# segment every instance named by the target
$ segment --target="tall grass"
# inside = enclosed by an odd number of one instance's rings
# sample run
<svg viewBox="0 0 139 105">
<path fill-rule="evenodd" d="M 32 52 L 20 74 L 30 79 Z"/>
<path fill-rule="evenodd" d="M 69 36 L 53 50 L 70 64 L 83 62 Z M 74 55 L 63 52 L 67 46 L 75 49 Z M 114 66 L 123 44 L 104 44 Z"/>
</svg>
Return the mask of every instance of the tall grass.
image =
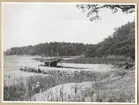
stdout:
<svg viewBox="0 0 139 105">
<path fill-rule="evenodd" d="M 81 57 L 79 58 L 73 59 L 69 59 L 62 62 L 73 63 L 77 63 L 90 64 L 116 64 L 118 62 L 123 62 L 128 60 L 125 58 L 113 58 L 115 59 L 111 58 L 107 58 L 95 57 Z"/>
<path fill-rule="evenodd" d="M 135 99 L 134 98 L 132 95 L 134 95 L 134 92 L 129 91 L 128 95 L 124 90 L 118 91 L 119 92 L 115 91 L 117 89 L 111 89 L 108 87 L 104 87 L 108 84 L 113 82 L 118 79 L 111 79 L 111 74 L 114 72 L 106 72 L 102 73 L 91 71 L 75 71 L 73 75 L 69 75 L 63 74 L 66 72 L 59 72 L 59 74 L 55 75 L 51 75 L 54 73 L 49 72 L 49 74 L 45 76 L 39 76 L 41 75 L 35 76 L 31 76 L 27 79 L 25 83 L 17 84 L 19 85 L 7 86 L 5 84 L 4 89 L 4 100 L 7 101 L 24 101 L 26 100 L 31 101 L 31 97 L 37 93 L 42 93 L 40 92 L 46 91 L 53 87 L 57 85 L 68 83 L 78 83 L 90 81 L 94 83 L 91 88 L 87 89 L 88 90 L 83 91 L 79 94 L 77 94 L 77 91 L 81 88 L 77 85 L 73 87 L 75 91 L 75 95 L 70 96 L 66 96 L 69 94 L 63 93 L 63 88 L 61 87 L 60 95 L 56 95 L 58 96 L 54 97 L 55 94 L 53 92 L 49 91 L 49 94 L 46 94 L 46 98 L 47 97 L 49 101 L 70 101 L 74 102 L 75 101 L 80 102 L 87 101 L 91 101 L 102 102 L 100 101 L 107 102 L 130 102 Z M 38 82 L 40 83 L 38 88 L 34 87 Z M 90 100 L 87 99 L 88 96 Z M 116 92 L 117 93 L 119 94 L 117 96 Z M 66 100 L 65 97 L 68 97 Z M 132 89 L 133 91 L 135 90 L 133 89 Z M 122 78 L 117 78 L 120 79 Z"/>
<path fill-rule="evenodd" d="M 14 101 L 21 100 L 26 100 L 25 97 L 29 99 L 35 94 L 39 92 L 42 92 L 51 88 L 57 85 L 68 83 L 73 83 L 71 82 L 78 83 L 88 81 L 93 81 L 91 82 L 103 79 L 108 77 L 110 75 L 107 73 L 103 73 L 103 74 L 98 72 L 88 71 L 83 71 L 77 72 L 77 71 L 72 75 L 67 75 L 63 73 L 65 72 L 58 72 L 60 73 L 56 75 L 52 75 L 50 71 L 50 74 L 46 76 L 31 76 L 25 81 L 27 82 L 22 82 L 22 83 L 17 85 L 9 86 L 4 85 L 4 98 L 5 102 L 7 100 L 11 101 L 16 100 Z M 31 88 L 33 88 L 33 86 L 37 84 L 38 81 L 40 84 L 39 89 L 38 87 L 38 91 L 35 91 Z M 23 98 L 19 98 L 19 96 L 21 97 Z"/>
<path fill-rule="evenodd" d="M 24 83 L 19 83 L 21 84 L 8 86 L 4 85 L 4 95 L 3 93 L 4 97 L 4 101 L 22 101 L 26 99 L 26 91 L 27 91 L 25 86 Z"/>
</svg>

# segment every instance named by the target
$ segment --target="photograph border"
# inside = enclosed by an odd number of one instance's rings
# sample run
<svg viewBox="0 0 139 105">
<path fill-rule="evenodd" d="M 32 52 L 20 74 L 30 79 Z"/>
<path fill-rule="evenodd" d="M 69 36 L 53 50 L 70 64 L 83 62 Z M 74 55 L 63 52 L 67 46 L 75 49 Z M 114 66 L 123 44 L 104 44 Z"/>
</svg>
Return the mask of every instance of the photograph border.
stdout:
<svg viewBox="0 0 139 105">
<path fill-rule="evenodd" d="M 137 30 L 139 30 L 138 26 L 137 28 L 138 24 L 137 17 L 139 8 L 137 6 L 138 6 L 136 1 L 136 3 L 133 2 L 133 3 L 128 2 L 130 3 L 115 2 L 117 3 L 107 2 L 96 2 L 95 0 L 91 0 L 87 2 L 84 0 L 86 2 L 81 1 L 80 3 L 80 1 L 74 2 L 66 2 L 59 0 L 61 2 L 56 1 L 57 4 L 58 3 L 69 3 L 67 4 L 73 3 L 88 4 L 93 3 L 100 4 L 104 3 L 102 4 L 125 4 L 123 5 L 134 4 L 135 6 L 136 13 L 135 20 L 135 50 L 136 48 L 135 57 L 135 72 L 136 70 L 135 79 L 136 77 L 135 83 L 135 94 L 136 92 L 135 97 L 136 95 L 135 99 L 135 103 L 122 103 L 116 102 L 118 103 L 103 102 L 99 103 L 101 102 L 48 102 L 36 101 L 38 102 L 34 101 L 36 102 L 32 101 L 4 101 L 3 98 L 3 71 L 4 73 L 3 68 L 3 63 L 4 65 L 3 58 L 3 44 L 2 29 L 2 15 L 1 16 L 0 19 L 1 17 L 1 36 L 0 34 L 1 38 L 0 37 L 1 41 L 1 45 L 0 43 L 1 47 L 0 46 L 1 50 L 1 56 L 0 54 L 1 62 L 0 60 L 1 66 L 0 64 L 1 72 L 2 72 L 1 75 L 2 78 L 0 79 L 2 80 L 1 83 L 2 84 L 1 91 L 2 95 L 1 93 L 2 96 L 0 97 L 2 100 L 2 104 L 12 104 L 10 103 L 14 104 L 17 103 L 15 104 L 20 103 L 18 104 L 24 103 L 28 104 L 32 103 L 36 103 L 39 104 L 37 103 L 41 104 L 39 103 L 52 104 L 82 104 L 80 105 L 85 104 L 137 104 L 138 94 L 137 89 L 136 87 L 138 86 L 137 83 L 137 77 L 138 73 L 137 68 L 138 70 L 138 64 L 137 60 L 138 56 L 137 52 L 138 50 L 138 34 Z M 34 2 L 38 3 L 39 0 L 35 1 L 36 0 L 32 1 L 31 1 L 24 0 L 24 3 L 27 1 L 27 3 L 33 3 L 31 2 L 36 3 Z M 14 0 L 13 1 L 9 0 L 4 0 L 0 3 L 7 1 L 5 2 L 11 1 L 9 2 L 14 2 Z M 46 3 L 46 2 L 48 3 L 55 3 L 56 2 L 47 2 L 48 1 L 44 2 L 40 1 L 42 4 L 43 2 Z M 15 0 L 18 2 L 23 2 L 23 1 L 18 0 L 20 1 Z M 2 5 L 1 6 L 0 5 L 1 9 L 2 10 Z M 90 2 L 90 1 L 94 1 L 95 2 Z M 1 14 L 2 14 L 2 11 L 1 10 Z M 132 1 L 134 0 L 129 0 Z M 138 8 L 138 10 L 136 9 Z"/>
</svg>

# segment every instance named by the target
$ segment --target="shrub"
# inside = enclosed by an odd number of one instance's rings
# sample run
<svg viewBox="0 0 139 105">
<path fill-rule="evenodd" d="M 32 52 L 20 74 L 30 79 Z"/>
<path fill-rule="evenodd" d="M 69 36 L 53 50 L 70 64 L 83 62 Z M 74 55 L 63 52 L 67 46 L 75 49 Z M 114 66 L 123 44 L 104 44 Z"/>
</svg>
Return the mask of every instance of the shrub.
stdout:
<svg viewBox="0 0 139 105">
<path fill-rule="evenodd" d="M 26 89 L 23 83 L 20 83 L 20 84 L 13 86 L 5 86 L 4 84 L 4 101 L 10 101 L 8 100 L 12 101 L 16 101 L 14 100 L 18 101 L 22 101 L 25 100 L 25 95 Z"/>
</svg>

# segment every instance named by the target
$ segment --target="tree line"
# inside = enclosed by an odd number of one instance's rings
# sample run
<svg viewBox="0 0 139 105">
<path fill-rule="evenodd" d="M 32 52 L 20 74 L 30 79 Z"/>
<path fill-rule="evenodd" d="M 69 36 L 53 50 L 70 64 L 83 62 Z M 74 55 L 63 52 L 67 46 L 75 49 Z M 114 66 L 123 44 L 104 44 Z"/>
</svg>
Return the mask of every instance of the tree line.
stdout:
<svg viewBox="0 0 139 105">
<path fill-rule="evenodd" d="M 114 33 L 110 36 L 106 38 L 101 42 L 97 44 L 91 44 L 75 43 L 57 42 L 43 43 L 32 46 L 32 45 L 21 47 L 14 47 L 10 49 L 9 49 L 4 53 L 7 55 L 36 55 L 53 56 L 75 56 L 84 54 L 87 57 L 102 57 L 110 55 L 121 55 L 130 57 L 134 59 L 135 57 L 135 23 L 134 21 L 132 22 L 128 22 L 128 23 L 117 28 L 116 28 Z"/>
<path fill-rule="evenodd" d="M 127 24 L 123 25 L 120 27 L 115 29 L 115 31 L 112 35 L 107 38 L 106 38 L 101 42 L 97 44 L 92 46 L 88 46 L 85 52 L 86 56 L 91 56 L 93 57 L 98 56 L 102 57 L 100 56 L 115 55 L 122 55 L 130 57 L 134 59 L 135 57 L 135 22 L 128 22 Z"/>
<path fill-rule="evenodd" d="M 40 44 L 39 44 L 32 46 L 32 45 L 21 47 L 14 47 L 6 51 L 6 54 L 11 55 L 15 55 L 13 54 L 20 55 L 37 55 L 52 56 L 74 56 L 78 55 L 83 54 L 85 49 L 85 45 L 82 43 L 74 43 L 58 42 L 53 42 L 47 43 L 48 42 Z"/>
</svg>

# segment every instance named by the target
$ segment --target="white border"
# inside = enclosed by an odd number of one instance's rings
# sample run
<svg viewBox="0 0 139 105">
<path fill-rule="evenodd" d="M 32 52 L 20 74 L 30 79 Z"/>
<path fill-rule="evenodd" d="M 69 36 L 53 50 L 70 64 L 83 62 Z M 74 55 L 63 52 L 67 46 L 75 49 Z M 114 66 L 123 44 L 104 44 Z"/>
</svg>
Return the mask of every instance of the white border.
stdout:
<svg viewBox="0 0 139 105">
<path fill-rule="evenodd" d="M 138 44 L 137 46 L 138 42 L 137 44 L 138 39 L 137 41 L 138 37 L 138 34 L 137 29 L 138 31 L 137 22 L 138 24 L 137 19 L 137 2 L 135 5 L 135 13 L 136 11 L 135 16 L 135 102 L 137 105 L 137 96 L 138 98 L 137 91 L 138 93 L 137 88 L 137 80 L 138 80 L 137 76 L 138 70 L 137 72 L 138 66 L 137 67 L 138 63 L 138 59 L 137 61 L 138 57 L 137 53 L 138 51 L 138 46 L 137 48 Z"/>
<path fill-rule="evenodd" d="M 2 67 L 1 73 L 2 71 L 1 76 L 1 78 L 2 82 L 1 80 L 2 86 L 2 102 L 4 102 L 3 99 L 4 99 L 3 97 L 4 93 L 3 95 L 4 92 L 3 91 L 3 87 L 4 83 L 3 85 L 4 81 L 3 82 L 4 78 L 3 80 L 4 76 L 3 73 L 4 75 L 4 66 L 3 68 L 4 64 L 4 60 L 3 57 L 4 59 L 3 50 L 3 6 L 1 2 L 1 69 Z"/>
<path fill-rule="evenodd" d="M 90 2 L 2 2 L 1 5 L 1 24 L 2 22 L 1 27 L 1 52 L 2 50 L 1 55 L 2 62 L 1 60 L 2 73 L 1 76 L 2 74 L 2 103 L 43 103 L 47 104 L 45 103 L 52 104 L 137 104 L 137 56 L 138 58 L 137 53 L 137 37 L 138 39 L 137 34 L 137 3 L 100 3 L 92 2 L 94 3 Z M 3 98 L 4 100 L 3 95 L 3 86 L 4 74 L 3 76 L 4 70 L 4 59 L 3 54 L 4 56 L 3 51 L 3 23 L 2 19 L 3 21 L 3 15 L 2 17 L 3 13 L 2 11 L 3 9 L 3 4 L 22 4 L 20 3 L 33 4 L 35 3 L 40 4 L 45 4 L 43 3 L 50 4 L 108 4 L 115 5 L 113 4 L 121 5 L 119 4 L 126 5 L 135 5 L 135 103 L 129 103 L 125 102 L 125 103 L 118 102 L 112 103 L 114 102 L 51 102 L 35 101 L 4 101 Z"/>
<path fill-rule="evenodd" d="M 90 2 L 3 2 L 0 4 L 64 4 L 62 5 L 68 4 L 66 5 L 71 4 L 106 4 L 117 5 L 115 4 L 120 5 L 122 5 L 120 4 L 125 5 L 133 5 L 138 6 L 136 4 L 138 3 L 104 3 Z"/>
</svg>

